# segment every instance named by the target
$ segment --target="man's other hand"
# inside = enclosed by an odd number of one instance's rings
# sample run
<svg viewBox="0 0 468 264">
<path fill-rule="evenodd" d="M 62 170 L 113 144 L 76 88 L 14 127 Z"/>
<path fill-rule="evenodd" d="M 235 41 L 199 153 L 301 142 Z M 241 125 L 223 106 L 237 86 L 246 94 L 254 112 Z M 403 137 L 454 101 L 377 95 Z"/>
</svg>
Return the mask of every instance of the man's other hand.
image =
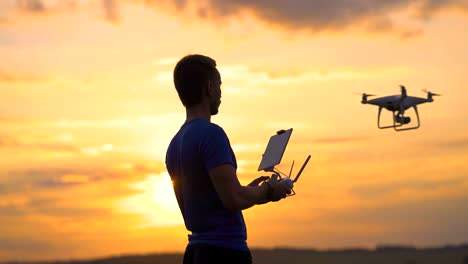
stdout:
<svg viewBox="0 0 468 264">
<path fill-rule="evenodd" d="M 257 187 L 260 183 L 269 179 L 271 178 L 268 176 L 262 176 L 255 179 L 250 183 L 247 185 L 253 187 Z"/>
</svg>

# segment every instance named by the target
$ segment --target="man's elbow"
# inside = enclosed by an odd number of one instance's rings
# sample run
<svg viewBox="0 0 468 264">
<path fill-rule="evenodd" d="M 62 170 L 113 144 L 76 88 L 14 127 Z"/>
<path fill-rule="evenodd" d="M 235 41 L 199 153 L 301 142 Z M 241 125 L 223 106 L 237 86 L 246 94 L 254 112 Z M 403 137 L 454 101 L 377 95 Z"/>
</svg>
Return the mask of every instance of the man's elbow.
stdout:
<svg viewBox="0 0 468 264">
<path fill-rule="evenodd" d="M 244 209 L 245 208 L 244 201 L 241 199 L 235 197 L 232 197 L 224 199 L 222 201 L 225 208 L 231 211 L 239 211 Z"/>
</svg>

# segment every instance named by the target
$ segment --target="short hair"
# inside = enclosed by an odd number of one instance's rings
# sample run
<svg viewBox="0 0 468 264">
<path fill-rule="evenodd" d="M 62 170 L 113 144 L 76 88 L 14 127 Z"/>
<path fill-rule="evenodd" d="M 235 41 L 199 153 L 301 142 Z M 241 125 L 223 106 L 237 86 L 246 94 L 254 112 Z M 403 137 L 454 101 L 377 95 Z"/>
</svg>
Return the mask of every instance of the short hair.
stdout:
<svg viewBox="0 0 468 264">
<path fill-rule="evenodd" d="M 216 61 L 209 57 L 197 54 L 188 55 L 179 60 L 175 67 L 173 74 L 174 84 L 180 99 L 185 107 L 189 107 L 201 102 L 203 94 L 203 88 L 209 80 L 213 80 L 219 73 L 216 67 Z"/>
</svg>

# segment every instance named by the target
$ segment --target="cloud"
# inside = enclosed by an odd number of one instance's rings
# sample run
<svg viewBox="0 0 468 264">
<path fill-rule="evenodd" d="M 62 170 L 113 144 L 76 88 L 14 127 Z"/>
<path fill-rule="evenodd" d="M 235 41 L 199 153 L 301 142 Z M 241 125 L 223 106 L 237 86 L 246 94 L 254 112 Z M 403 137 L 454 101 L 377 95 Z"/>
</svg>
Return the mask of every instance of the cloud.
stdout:
<svg viewBox="0 0 468 264">
<path fill-rule="evenodd" d="M 45 79 L 46 78 L 36 76 L 36 75 L 27 74 L 19 73 L 13 73 L 0 69 L 0 82 L 12 83 L 23 82 L 27 82 L 40 81 Z M 1 25 L 1 21 L 0 19 L 0 23 Z"/>
<path fill-rule="evenodd" d="M 97 1 L 89 0 L 58 0 L 54 1 L 38 0 L 17 0 L 16 5 L 18 10 L 26 13 L 35 14 L 48 14 L 53 13 L 68 12 L 76 10 L 78 8 L 85 8 L 89 7 L 94 8 Z M 100 3 L 106 19 L 111 22 L 116 22 L 120 19 L 118 0 L 101 0 Z"/>
<path fill-rule="evenodd" d="M 468 138 L 464 137 L 463 138 L 459 138 L 441 141 L 434 144 L 435 143 L 430 143 L 424 142 L 424 145 L 428 145 L 432 146 L 436 148 L 453 149 L 464 149 L 468 148 Z"/>
<path fill-rule="evenodd" d="M 13 205 L 0 205 L 0 214 L 3 216 L 22 216 L 24 213 L 24 211 L 18 207 Z"/>
<path fill-rule="evenodd" d="M 3 148 L 19 150 L 38 151 L 46 152 L 60 156 L 76 154 L 77 155 L 83 154 L 90 156 L 97 156 L 107 152 L 114 152 L 115 148 L 113 144 L 103 144 L 95 146 L 78 146 L 65 142 L 72 142 L 73 138 L 69 135 L 63 135 L 55 137 L 56 138 L 36 137 L 31 135 L 11 136 L 4 134 L 0 134 L 0 149 Z"/>
<path fill-rule="evenodd" d="M 12 146 L 17 147 L 19 145 L 18 141 L 14 138 L 6 135 L 0 135 L 0 147 L 7 147 Z"/>
<path fill-rule="evenodd" d="M 54 247 L 48 241 L 44 240 L 36 240 L 20 238 L 14 238 L 2 237 L 0 240 L 0 254 L 2 251 L 9 252 L 28 252 L 26 253 L 34 252 L 39 252 L 47 250 L 50 250 Z"/>
<path fill-rule="evenodd" d="M 443 9 L 455 9 L 468 12 L 468 5 L 466 0 L 404 0 L 384 1 L 356 0 L 351 2 L 344 0 L 294 0 L 290 1 L 274 0 L 269 1 L 261 0 L 252 1 L 238 0 L 210 0 L 202 2 L 180 0 L 171 2 L 178 11 L 195 9 L 195 13 L 198 17 L 210 19 L 223 19 L 247 13 L 251 13 L 265 23 L 290 30 L 306 30 L 314 32 L 327 31 L 343 31 L 355 26 L 362 27 L 370 32 L 377 33 L 395 32 L 402 35 L 402 39 L 420 35 L 411 33 L 420 33 L 421 29 L 407 29 L 408 25 L 399 26 L 391 15 L 395 13 L 410 11 L 409 14 L 416 13 L 416 21 L 427 20 Z M 160 1 L 149 0 L 144 3 L 157 7 L 161 6 Z"/>
<path fill-rule="evenodd" d="M 263 145 L 256 143 L 251 143 L 249 144 L 233 144 L 232 147 L 235 151 L 235 153 L 246 152 L 256 152 L 261 151 L 264 147 Z"/>
<path fill-rule="evenodd" d="M 38 199 L 32 199 L 25 204 L 25 213 L 32 214 L 39 214 L 51 216 L 56 217 L 79 218 L 84 218 L 101 217 L 110 216 L 112 213 L 110 209 L 102 208 L 92 208 L 80 207 L 68 202 L 66 206 L 60 205 L 61 199 L 48 199 L 40 198 Z"/>
<path fill-rule="evenodd" d="M 75 218 L 81 218 L 102 217 L 111 215 L 110 209 L 100 208 L 90 208 L 80 207 L 71 203 L 67 203 L 67 206 L 59 205 L 62 201 L 58 198 L 54 199 L 48 198 L 46 199 L 33 196 L 28 201 L 23 204 L 7 205 L 0 206 L 0 213 L 2 216 L 15 217 L 23 217 L 29 215 L 33 215 L 37 214 L 55 217 Z"/>
<path fill-rule="evenodd" d="M 418 142 L 414 145 L 414 150 L 419 152 L 434 153 L 459 153 L 463 155 L 457 157 L 461 157 L 466 156 L 466 150 L 468 147 L 468 137 L 464 136 L 452 137 L 442 137 L 444 136 L 438 138 L 434 138 L 430 140 L 422 140 Z"/>
<path fill-rule="evenodd" d="M 10 23 L 8 22 L 10 21 L 6 18 L 2 17 L 0 17 L 0 26 L 6 24 Z"/>
<path fill-rule="evenodd" d="M 397 181 L 385 183 L 371 184 L 358 186 L 351 189 L 350 192 L 355 196 L 368 199 L 373 199 L 389 195 L 394 195 L 402 191 L 433 191 L 440 188 L 449 188 L 453 187 L 458 186 L 466 182 L 466 177 L 459 177 L 457 178 L 446 179 L 440 180 L 411 180 Z"/>
<path fill-rule="evenodd" d="M 52 126 L 68 128 L 90 127 L 93 128 L 119 128 L 124 127 L 147 126 L 153 126 L 157 127 L 162 125 L 166 125 L 170 123 L 174 120 L 183 120 L 184 118 L 183 113 L 169 113 L 161 115 L 153 115 L 139 116 L 131 118 L 125 119 L 116 119 L 94 120 L 61 120 L 53 121 L 50 123 Z"/>
<path fill-rule="evenodd" d="M 119 9 L 117 0 L 102 0 L 102 4 L 105 12 L 105 15 L 106 19 L 113 22 L 117 22 L 118 21 L 120 16 L 119 13 Z"/>
<path fill-rule="evenodd" d="M 17 9 L 25 13 L 38 14 L 46 14 L 48 13 L 70 11 L 81 5 L 85 1 L 69 0 L 54 1 L 38 0 L 17 0 L 16 5 Z"/>
<path fill-rule="evenodd" d="M 90 181 L 90 177 L 88 175 L 80 174 L 64 174 L 66 175 L 62 175 L 58 180 L 60 182 L 64 184 L 84 184 L 89 182 Z"/>
<path fill-rule="evenodd" d="M 79 169 L 73 168 L 51 169 L 43 169 L 39 168 L 36 169 L 12 171 L 11 175 L 21 175 L 24 177 L 29 178 L 29 183 L 39 188 L 62 188 L 72 186 L 88 184 L 116 179 L 126 179 L 132 172 L 127 172 L 125 173 L 115 170 L 103 168 L 97 168 Z"/>
<path fill-rule="evenodd" d="M 367 137 L 330 137 L 326 138 L 319 138 L 313 139 L 310 141 L 317 143 L 329 144 L 342 143 L 346 143 L 360 141 L 364 141 L 370 139 Z"/>
<path fill-rule="evenodd" d="M 4 135 L 0 134 L 0 148 L 17 148 L 34 149 L 50 151 L 66 152 L 73 153 L 81 153 L 80 149 L 72 145 L 54 142 L 24 142 L 18 138 L 3 134 Z"/>
<path fill-rule="evenodd" d="M 318 31 L 326 29 L 344 29 L 351 25 L 367 18 L 372 18 L 376 16 L 384 14 L 383 10 L 390 10 L 396 7 L 400 1 L 380 1 L 370 5 L 369 1 L 353 1 L 352 5 L 344 1 L 337 1 L 321 0 L 309 1 L 305 0 L 287 1 L 274 0 L 270 1 L 211 1 L 211 7 L 217 16 L 224 16 L 240 12 L 247 10 L 252 11 L 263 20 L 269 23 L 285 26 L 291 28 L 296 28 L 309 29 Z"/>
<path fill-rule="evenodd" d="M 155 64 L 157 65 L 161 65 L 173 67 L 177 63 L 180 58 L 178 57 L 166 57 L 158 60 L 157 61 Z"/>
<path fill-rule="evenodd" d="M 468 11 L 468 1 L 464 0 L 425 0 L 423 1 L 419 1 L 420 5 L 420 7 L 418 11 L 419 16 L 422 18 L 426 19 L 430 19 L 431 17 L 434 13 L 447 8 L 460 10 L 465 12 Z"/>
<path fill-rule="evenodd" d="M 5 171 L 0 171 L 0 177 L 5 178 L 0 189 L 0 194 L 17 193 L 22 193 L 30 191 L 63 188 L 100 181 L 104 179 L 110 179 L 122 176 L 110 171 L 103 169 L 84 169 L 62 168 L 34 168 L 30 169 L 12 169 Z"/>
<path fill-rule="evenodd" d="M 110 165 L 99 167 L 73 168 L 62 165 L 62 168 L 54 168 L 10 169 L 0 171 L 0 216 L 18 217 L 35 214 L 57 217 L 84 217 L 89 218 L 110 215 L 110 211 L 108 201 L 139 194 L 141 190 L 131 188 L 130 183 L 140 180 L 148 175 L 147 171 L 154 173 L 160 172 L 161 169 L 157 170 L 150 164 L 135 165 L 135 168 L 127 169 L 110 168 Z M 108 205 L 103 207 L 103 200 Z"/>
<path fill-rule="evenodd" d="M 46 8 L 44 4 L 41 0 L 17 0 L 17 4 L 20 9 L 25 11 L 37 13 L 43 12 L 47 9 Z"/>
<path fill-rule="evenodd" d="M 89 164 L 82 168 L 79 167 L 80 160 L 77 160 L 70 164 L 66 164 L 60 165 L 56 164 L 49 167 L 40 167 L 32 165 L 28 168 L 28 164 L 24 164 L 22 168 L 12 168 L 0 170 L 0 195 L 14 194 L 18 194 L 35 191 L 58 191 L 71 189 L 75 187 L 100 184 L 104 185 L 101 191 L 104 192 L 107 187 L 106 184 L 112 182 L 125 185 L 128 183 L 142 178 L 149 174 L 160 173 L 165 170 L 165 166 L 159 162 L 141 160 L 137 162 L 124 164 L 124 166 L 116 161 L 109 161 L 105 159 L 100 159 L 95 158 L 98 165 L 91 165 Z M 115 194 L 134 194 L 128 188 L 124 187 L 113 186 Z M 129 156 L 124 155 L 121 159 L 128 160 Z"/>
<path fill-rule="evenodd" d="M 360 206 L 330 210 L 321 215 L 317 222 L 326 223 L 334 228 L 335 232 L 342 227 L 352 227 L 348 232 L 340 234 L 340 239 L 354 241 L 363 241 L 374 244 L 383 242 L 392 244 L 409 243 L 423 246 L 432 245 L 441 241 L 449 241 L 452 243 L 459 243 L 466 242 L 468 231 L 465 224 L 468 220 L 468 197 L 440 199 L 426 199 L 422 197 L 420 200 L 412 201 L 403 201 L 398 203 L 386 204 L 382 203 L 374 207 Z M 387 235 L 391 232 L 391 236 Z"/>
<path fill-rule="evenodd" d="M 420 35 L 423 29 L 418 28 L 409 28 L 409 25 L 398 25 L 392 14 L 404 12 L 411 19 L 418 22 L 428 20 L 441 11 L 450 9 L 468 12 L 468 4 L 466 0 L 402 0 L 386 1 L 354 0 L 351 5 L 347 0 L 294 0 L 290 1 L 274 0 L 269 1 L 261 0 L 248 1 L 242 0 L 209 0 L 205 1 L 175 0 L 158 1 L 154 0 L 101 0 L 101 7 L 107 20 L 114 23 L 120 20 L 121 7 L 120 3 L 142 4 L 158 9 L 166 9 L 169 5 L 178 12 L 192 12 L 197 16 L 203 19 L 214 20 L 222 20 L 246 14 L 252 14 L 257 18 L 267 24 L 290 30 L 304 30 L 312 32 L 331 31 L 344 31 L 352 27 L 360 27 L 369 32 L 376 33 L 385 33 L 392 32 L 400 35 L 401 40 Z M 53 11 L 71 10 L 80 6 L 93 6 L 91 1 L 79 1 L 75 0 L 59 1 L 29 0 L 17 0 L 17 6 L 20 10 L 38 14 Z"/>
<path fill-rule="evenodd" d="M 64 189 L 78 185 L 91 183 L 101 181 L 105 179 L 109 179 L 121 177 L 125 177 L 125 175 L 116 175 L 116 172 L 112 173 L 102 169 L 95 169 L 96 173 L 91 169 L 56 168 L 52 169 L 46 168 L 34 168 L 32 169 L 11 169 L 4 171 L 0 171 L 0 178 L 3 178 L 0 189 L 0 195 L 13 194 L 18 194 L 35 191 L 58 189 Z M 69 175 L 82 175 L 82 177 L 86 176 L 86 182 L 82 178 L 80 182 L 76 178 L 72 182 Z"/>
<path fill-rule="evenodd" d="M 6 195 L 16 193 L 23 191 L 24 188 L 23 187 L 17 188 L 17 186 L 12 186 L 13 184 L 8 185 L 3 182 L 0 185 L 0 195 Z"/>
<path fill-rule="evenodd" d="M 404 40 L 416 37 L 422 35 L 424 33 L 422 29 L 416 29 L 412 30 L 407 30 L 400 33 L 400 37 L 403 41 Z"/>
<path fill-rule="evenodd" d="M 0 171 L 0 216 L 14 218 L 35 215 L 40 215 L 58 218 L 90 218 L 111 216 L 111 206 L 108 201 L 139 194 L 141 190 L 134 189 L 129 184 L 146 176 L 146 173 L 141 173 L 139 168 L 122 170 L 103 167 L 99 168 L 64 168 L 57 168 L 12 169 Z"/>
</svg>

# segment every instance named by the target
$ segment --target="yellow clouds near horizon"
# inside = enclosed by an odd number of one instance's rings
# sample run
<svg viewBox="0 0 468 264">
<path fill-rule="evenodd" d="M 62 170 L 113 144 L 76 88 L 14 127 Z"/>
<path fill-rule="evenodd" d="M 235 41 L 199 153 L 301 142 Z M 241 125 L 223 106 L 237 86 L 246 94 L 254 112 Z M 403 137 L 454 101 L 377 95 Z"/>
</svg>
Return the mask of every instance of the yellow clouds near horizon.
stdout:
<svg viewBox="0 0 468 264">
<path fill-rule="evenodd" d="M 178 226 L 183 225 L 183 221 L 172 187 L 172 183 L 169 174 L 166 172 L 159 175 L 151 174 L 144 180 L 134 183 L 131 187 L 137 190 L 142 190 L 143 192 L 127 198 L 122 201 L 117 205 L 118 209 L 124 212 L 139 214 L 143 216 L 146 220 L 142 227 L 149 226 Z"/>
<path fill-rule="evenodd" d="M 164 164 L 165 151 L 171 138 L 185 120 L 185 113 L 172 84 L 172 70 L 178 59 L 190 53 L 201 53 L 215 58 L 221 73 L 223 94 L 220 113 L 211 120 L 221 125 L 228 134 L 238 160 L 240 181 L 245 184 L 262 174 L 256 170 L 269 137 L 278 130 L 293 127 L 294 131 L 279 170 L 287 172 L 294 159 L 297 168 L 309 153 L 313 156 L 296 188 L 297 195 L 282 202 L 259 206 L 245 211 L 250 247 L 290 246 L 320 247 L 374 246 L 379 243 L 412 244 L 419 246 L 466 242 L 468 174 L 467 159 L 466 71 L 468 59 L 468 44 L 466 6 L 463 1 L 412 1 L 380 2 L 358 1 L 352 6 L 336 1 L 270 1 L 268 13 L 264 2 L 212 1 L 180 1 L 178 5 L 170 1 L 78 1 L 0 1 L 0 223 L 0 260 L 79 258 L 107 255 L 183 250 L 187 237 Z M 398 84 L 407 85 L 409 95 L 425 97 L 424 89 L 443 94 L 432 103 L 420 106 L 421 129 L 403 133 L 376 129 L 377 108 L 359 103 L 361 98 L 352 92 L 374 93 L 381 96 L 399 93 Z"/>
</svg>

